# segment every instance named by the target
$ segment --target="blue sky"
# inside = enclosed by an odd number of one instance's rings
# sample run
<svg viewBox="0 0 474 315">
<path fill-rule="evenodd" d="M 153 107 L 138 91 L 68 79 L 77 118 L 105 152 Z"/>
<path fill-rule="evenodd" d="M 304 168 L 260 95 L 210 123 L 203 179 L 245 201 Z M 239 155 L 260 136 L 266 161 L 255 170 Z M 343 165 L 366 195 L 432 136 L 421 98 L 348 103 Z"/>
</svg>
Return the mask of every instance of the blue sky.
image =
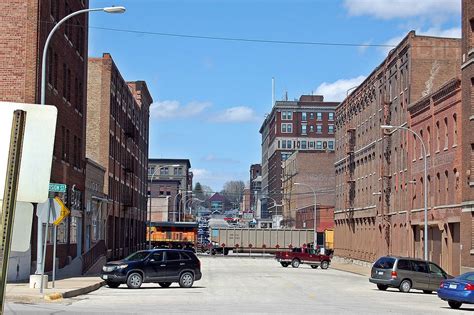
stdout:
<svg viewBox="0 0 474 315">
<path fill-rule="evenodd" d="M 460 37 L 460 0 L 322 0 L 318 1 L 302 0 L 185 0 L 118 0 L 113 1 L 90 0 L 90 8 L 122 4 L 128 11 L 121 15 L 94 13 L 90 15 L 89 56 L 99 56 L 104 52 L 111 53 L 125 80 L 146 80 L 154 100 L 151 111 L 150 130 L 150 157 L 175 158 L 190 158 L 196 180 L 219 191 L 225 181 L 241 179 L 247 182 L 250 164 L 261 162 L 260 135 L 258 131 L 265 115 L 271 110 L 271 77 L 276 79 L 276 98 L 281 99 L 287 90 L 290 100 L 312 92 L 324 94 L 327 101 L 341 101 L 347 89 L 361 82 L 383 59 L 389 48 L 276 44 L 227 41 L 175 37 L 107 30 L 101 28 L 190 35 L 292 41 L 396 45 L 412 28 L 419 34 L 452 37 Z"/>
</svg>

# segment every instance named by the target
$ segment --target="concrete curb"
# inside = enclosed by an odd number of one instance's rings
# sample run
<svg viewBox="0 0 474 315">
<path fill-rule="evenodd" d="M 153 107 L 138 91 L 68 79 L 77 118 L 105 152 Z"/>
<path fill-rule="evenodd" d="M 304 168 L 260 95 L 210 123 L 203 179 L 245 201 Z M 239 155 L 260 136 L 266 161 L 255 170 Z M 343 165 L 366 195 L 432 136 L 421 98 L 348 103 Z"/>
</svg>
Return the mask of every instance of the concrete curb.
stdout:
<svg viewBox="0 0 474 315">
<path fill-rule="evenodd" d="M 63 294 L 62 292 L 62 298 L 68 298 L 75 297 L 75 296 L 87 294 L 96 290 L 105 285 L 106 283 L 105 281 L 101 281 L 92 285 L 74 290 L 64 292 Z"/>
</svg>

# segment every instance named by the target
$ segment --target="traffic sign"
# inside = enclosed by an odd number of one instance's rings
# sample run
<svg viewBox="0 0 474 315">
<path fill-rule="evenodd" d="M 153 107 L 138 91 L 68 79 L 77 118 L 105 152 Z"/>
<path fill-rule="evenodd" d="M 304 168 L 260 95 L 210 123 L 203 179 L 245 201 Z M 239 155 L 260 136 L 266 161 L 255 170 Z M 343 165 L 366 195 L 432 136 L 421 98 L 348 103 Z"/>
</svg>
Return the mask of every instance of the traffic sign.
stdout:
<svg viewBox="0 0 474 315">
<path fill-rule="evenodd" d="M 59 197 L 55 197 L 54 199 L 55 203 L 55 207 L 57 203 L 60 207 L 60 214 L 58 218 L 52 223 L 57 226 L 58 225 L 70 214 L 70 210 L 67 208 Z"/>
<path fill-rule="evenodd" d="M 64 193 L 66 192 L 66 184 L 53 183 L 49 183 L 49 192 L 53 192 Z"/>
</svg>

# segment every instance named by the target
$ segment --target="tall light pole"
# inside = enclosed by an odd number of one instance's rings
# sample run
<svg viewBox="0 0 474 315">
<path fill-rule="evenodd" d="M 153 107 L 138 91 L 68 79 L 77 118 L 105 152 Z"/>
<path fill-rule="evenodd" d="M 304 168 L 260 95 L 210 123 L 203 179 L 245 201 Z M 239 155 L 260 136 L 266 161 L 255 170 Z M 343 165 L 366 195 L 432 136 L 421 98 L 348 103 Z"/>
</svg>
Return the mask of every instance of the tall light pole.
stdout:
<svg viewBox="0 0 474 315">
<path fill-rule="evenodd" d="M 112 7 L 96 8 L 86 9 L 80 10 L 73 12 L 66 16 L 57 23 L 49 33 L 44 46 L 43 51 L 41 69 L 41 78 L 40 101 L 40 105 L 45 105 L 46 91 L 46 83 L 47 53 L 50 41 L 53 35 L 58 28 L 67 20 L 74 16 L 85 13 L 91 12 L 100 11 L 108 13 L 124 13 L 126 9 L 122 6 L 118 6 L 116 7 Z M 43 256 L 43 225 L 38 219 L 37 240 L 37 267 L 36 274 L 40 274 L 44 268 L 44 262 L 39 258 Z M 41 285 L 41 291 L 42 289 L 42 283 Z"/>
<path fill-rule="evenodd" d="M 190 190 L 186 191 L 180 191 L 175 195 L 174 199 L 174 203 L 173 204 L 175 212 L 174 210 L 173 215 L 173 220 L 175 220 L 176 212 L 177 209 L 178 211 L 178 222 L 182 221 L 180 219 L 180 215 L 179 208 L 178 210 L 176 205 L 177 197 L 178 195 L 182 195 L 183 192 L 188 193 L 192 193 L 192 191 L 188 191 Z M 180 203 L 181 205 L 181 202 Z"/>
<path fill-rule="evenodd" d="M 152 193 L 151 186 L 153 183 L 154 178 L 159 170 L 166 168 L 173 167 L 179 167 L 179 165 L 167 165 L 165 166 L 157 167 L 155 168 L 153 173 L 151 176 L 149 187 L 150 194 L 149 209 L 149 227 L 148 234 L 149 242 L 148 246 L 150 250 L 151 248 L 151 232 L 152 212 Z"/>
<path fill-rule="evenodd" d="M 427 156 L 426 147 L 422 137 L 414 131 L 408 128 L 403 126 L 381 125 L 382 130 L 392 130 L 392 132 L 397 131 L 395 130 L 402 129 L 411 132 L 421 142 L 424 158 L 424 259 L 428 261 L 428 217 L 427 213 L 428 205 L 427 207 L 428 201 L 428 193 L 427 170 Z"/>
<path fill-rule="evenodd" d="M 314 198 L 314 212 L 313 216 L 314 234 L 314 243 L 313 247 L 315 251 L 316 250 L 317 244 L 317 235 L 316 220 L 317 210 L 316 197 L 316 193 L 314 189 L 309 185 L 304 183 L 300 183 L 296 182 L 298 183 L 294 183 L 294 185 L 299 185 L 307 187 L 313 192 Z"/>
</svg>

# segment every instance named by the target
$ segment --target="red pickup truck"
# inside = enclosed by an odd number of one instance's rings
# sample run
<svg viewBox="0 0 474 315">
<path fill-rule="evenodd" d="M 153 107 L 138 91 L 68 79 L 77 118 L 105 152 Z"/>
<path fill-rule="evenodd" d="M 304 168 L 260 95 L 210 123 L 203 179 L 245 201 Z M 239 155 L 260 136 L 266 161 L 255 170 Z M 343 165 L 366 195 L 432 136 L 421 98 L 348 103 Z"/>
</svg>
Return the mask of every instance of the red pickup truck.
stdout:
<svg viewBox="0 0 474 315">
<path fill-rule="evenodd" d="M 284 268 L 290 265 L 294 268 L 298 268 L 300 264 L 309 264 L 314 269 L 318 268 L 320 265 L 322 269 L 327 269 L 331 261 L 330 256 L 320 254 L 312 248 L 294 248 L 291 252 L 289 251 L 276 252 L 275 258 Z"/>
</svg>

